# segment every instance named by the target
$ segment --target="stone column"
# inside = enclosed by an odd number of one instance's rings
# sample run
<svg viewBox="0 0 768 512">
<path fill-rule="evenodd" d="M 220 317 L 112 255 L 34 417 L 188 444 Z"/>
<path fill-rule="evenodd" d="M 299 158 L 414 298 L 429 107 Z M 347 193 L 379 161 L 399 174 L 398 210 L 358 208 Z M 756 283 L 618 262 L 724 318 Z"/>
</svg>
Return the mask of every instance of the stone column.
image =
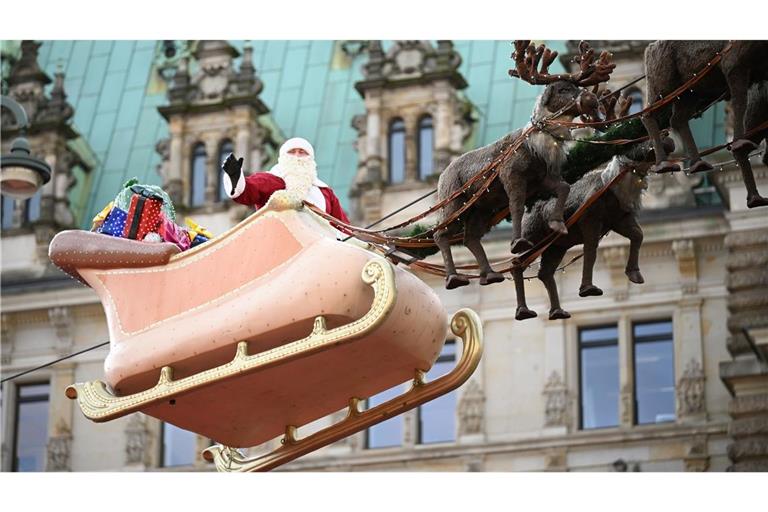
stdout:
<svg viewBox="0 0 768 512">
<path fill-rule="evenodd" d="M 436 89 L 434 96 L 436 103 L 436 109 L 434 123 L 434 142 L 433 173 L 438 174 L 442 172 L 450 162 L 451 156 L 451 150 L 453 119 L 452 113 L 453 109 L 451 103 L 452 96 L 449 83 L 445 81 L 440 81 L 435 85 Z"/>
<path fill-rule="evenodd" d="M 173 203 L 177 205 L 184 205 L 184 160 L 183 133 L 183 121 L 179 118 L 172 118 L 169 124 L 170 138 L 170 150 L 168 170 L 168 175 L 163 177 L 163 187 L 169 195 Z"/>
<path fill-rule="evenodd" d="M 555 323 L 545 326 L 544 331 L 545 356 L 544 363 L 544 376 L 546 380 L 542 392 L 544 407 L 544 425 L 546 433 L 554 435 L 566 435 L 571 416 L 570 411 L 569 395 L 566 384 L 567 380 L 565 344 L 565 323 Z"/>
<path fill-rule="evenodd" d="M 744 206 L 746 193 L 737 168 L 719 178 L 729 198 L 730 212 L 726 214 L 731 230 L 724 240 L 727 251 L 728 325 L 730 335 L 727 344 L 732 360 L 720 362 L 720 377 L 732 395 L 729 411 L 731 418 L 727 434 L 733 439 L 728 448 L 728 455 L 733 463 L 729 471 L 768 471 L 768 212 L 765 207 L 749 210 Z M 765 166 L 754 164 L 753 169 L 758 186 L 763 196 L 768 192 L 768 173 Z"/>
<path fill-rule="evenodd" d="M 633 385 L 634 381 L 632 343 L 632 328 L 630 319 L 623 315 L 618 322 L 618 336 L 619 340 L 618 347 L 619 376 L 620 392 L 619 417 L 619 426 L 626 428 L 631 428 L 634 424 L 635 420 L 634 401 L 634 390 Z"/>
<path fill-rule="evenodd" d="M 206 185 L 205 189 L 206 207 L 210 207 L 217 200 L 218 182 L 220 178 L 220 173 L 218 167 L 218 156 L 219 144 L 218 135 L 212 133 L 207 135 L 205 140 L 206 154 Z"/>
<path fill-rule="evenodd" d="M 406 153 L 405 166 L 405 181 L 410 182 L 418 180 L 418 127 L 418 117 L 412 113 L 403 116 L 403 120 L 405 125 L 405 149 Z"/>
<path fill-rule="evenodd" d="M 75 381 L 74 363 L 63 363 L 58 365 L 52 374 L 50 386 L 52 391 L 49 404 L 49 438 L 47 448 L 47 471 L 71 471 L 71 453 L 73 410 L 74 402 L 65 397 L 62 393 L 55 393 L 54 390 L 62 390 Z"/>
</svg>

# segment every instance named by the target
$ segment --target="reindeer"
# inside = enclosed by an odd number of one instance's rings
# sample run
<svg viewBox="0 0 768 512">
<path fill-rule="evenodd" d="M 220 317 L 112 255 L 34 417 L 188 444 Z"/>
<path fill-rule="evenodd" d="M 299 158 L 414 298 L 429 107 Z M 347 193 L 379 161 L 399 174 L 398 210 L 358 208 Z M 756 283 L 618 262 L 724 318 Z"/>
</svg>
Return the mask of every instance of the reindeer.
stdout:
<svg viewBox="0 0 768 512">
<path fill-rule="evenodd" d="M 751 126 L 745 123 L 750 85 L 768 79 L 768 41 L 733 41 L 730 50 L 726 52 L 712 70 L 693 87 L 693 92 L 683 93 L 673 104 L 670 125 L 681 136 L 686 153 L 691 162 L 690 173 L 709 171 L 714 167 L 701 159 L 688 123 L 696 111 L 721 98 L 730 99 L 734 117 L 734 141 L 730 147 L 740 165 L 744 182 L 747 189 L 747 206 L 751 208 L 768 205 L 768 199 L 760 196 L 756 186 L 752 170 L 745 156 L 758 145 L 743 136 L 745 132 L 764 121 L 765 117 Z M 656 41 L 647 47 L 645 53 L 645 66 L 647 78 L 647 105 L 669 94 L 691 78 L 694 74 L 702 71 L 717 52 L 722 52 L 728 43 L 724 41 Z M 680 166 L 668 160 L 668 153 L 663 150 L 658 121 L 655 113 L 641 118 L 653 141 L 656 152 L 656 163 L 652 170 L 659 173 L 680 171 Z"/>
<path fill-rule="evenodd" d="M 511 216 L 513 239 L 510 252 L 519 254 L 531 248 L 532 244 L 522 236 L 522 220 L 526 199 L 543 192 L 556 195 L 556 203 L 548 218 L 548 227 L 556 232 L 567 233 L 563 218 L 563 211 L 570 187 L 560 176 L 560 170 L 566 159 L 566 147 L 556 138 L 571 139 L 568 128 L 556 127 L 544 132 L 535 130 L 516 151 L 500 164 L 498 177 L 479 200 L 466 210 L 459 220 L 434 233 L 434 239 L 442 254 L 446 269 L 446 288 L 451 289 L 469 284 L 468 279 L 457 274 L 450 247 L 450 239 L 464 229 L 464 245 L 474 254 L 481 271 L 480 285 L 484 285 L 504 281 L 503 275 L 491 268 L 481 243 L 482 236 L 490 229 L 491 219 L 498 213 L 508 207 Z M 536 123 L 557 113 L 557 119 L 572 121 L 578 115 L 597 116 L 597 96 L 583 88 L 607 81 L 615 67 L 607 52 L 603 52 L 595 63 L 594 51 L 584 41 L 580 46 L 580 71 L 570 74 L 549 75 L 548 68 L 558 54 L 540 45 L 537 49 L 527 41 L 515 41 L 515 51 L 512 56 L 517 64 L 508 74 L 534 85 L 547 85 L 537 100 L 530 122 Z M 493 143 L 464 154 L 450 164 L 441 174 L 438 183 L 438 201 L 450 196 L 495 159 L 521 136 L 522 129 L 513 132 Z M 468 198 L 481 191 L 477 189 L 483 185 L 476 183 L 441 209 L 440 218 L 441 223 L 452 216 Z"/>
<path fill-rule="evenodd" d="M 554 273 L 569 248 L 584 243 L 584 256 L 581 285 L 579 291 L 581 297 L 602 295 L 603 291 L 593 284 L 593 269 L 596 259 L 599 240 L 609 231 L 614 231 L 630 240 L 630 248 L 625 273 L 630 281 L 640 285 L 645 281 L 639 269 L 639 252 L 643 238 L 643 232 L 637 220 L 637 213 L 641 205 L 641 194 L 647 188 L 646 177 L 655 158 L 653 149 L 649 142 L 632 148 L 626 155 L 614 157 L 605 168 L 589 172 L 573 184 L 564 210 L 568 216 L 572 215 L 582 204 L 625 169 L 629 171 L 619 179 L 589 207 L 576 223 L 572 224 L 568 234 L 557 238 L 542 254 L 538 277 L 544 284 L 550 300 L 549 320 L 570 318 L 570 314 L 561 308 Z M 523 236 L 537 241 L 544 238 L 548 232 L 545 220 L 556 206 L 554 199 L 537 201 L 523 218 Z M 518 305 L 515 318 L 521 320 L 536 317 L 537 313 L 527 308 L 524 287 L 523 269 L 517 269 L 512 272 L 515 284 Z M 666 137 L 663 142 L 665 151 L 674 151 L 674 141 Z"/>
</svg>

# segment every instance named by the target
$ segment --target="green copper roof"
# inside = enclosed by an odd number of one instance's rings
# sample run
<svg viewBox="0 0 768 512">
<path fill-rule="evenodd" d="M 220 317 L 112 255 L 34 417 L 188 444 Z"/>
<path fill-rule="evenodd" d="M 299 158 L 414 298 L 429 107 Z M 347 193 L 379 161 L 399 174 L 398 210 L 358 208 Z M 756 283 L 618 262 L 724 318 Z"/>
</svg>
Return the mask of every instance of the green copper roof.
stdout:
<svg viewBox="0 0 768 512">
<path fill-rule="evenodd" d="M 156 108 L 166 103 L 165 85 L 154 70 L 153 61 L 158 41 L 58 41 L 43 41 L 39 56 L 39 64 L 51 77 L 59 64 L 64 69 L 67 97 L 75 109 L 73 122 L 98 163 L 93 175 L 83 186 L 90 186 L 90 191 L 78 190 L 76 200 L 86 203 L 76 208 L 81 227 L 89 228 L 91 217 L 113 198 L 127 179 L 135 175 L 143 182 L 161 184 L 156 168 L 160 158 L 154 149 L 156 141 L 167 136 L 167 126 Z M 357 166 L 357 156 L 353 146 L 357 134 L 350 125 L 353 115 L 364 113 L 363 101 L 352 85 L 362 78 L 361 67 L 367 56 L 351 58 L 340 52 L 340 45 L 333 41 L 252 41 L 254 66 L 265 87 L 260 97 L 271 110 L 272 119 L 285 137 L 303 136 L 315 145 L 320 176 L 335 189 L 344 206 L 348 206 L 348 191 Z M 511 46 L 509 41 L 454 41 L 463 59 L 460 70 L 470 85 L 464 93 L 475 106 L 479 117 L 472 140 L 475 147 L 489 143 L 528 121 L 534 100 L 541 89 L 509 78 Z M 721 142 L 723 130 L 723 108 L 722 103 L 693 124 L 694 134 L 702 147 Z M 564 50 L 564 41 L 548 42 L 553 49 Z M 232 45 L 242 51 L 243 41 L 231 41 Z M 560 69 L 557 62 L 552 71 Z"/>
</svg>

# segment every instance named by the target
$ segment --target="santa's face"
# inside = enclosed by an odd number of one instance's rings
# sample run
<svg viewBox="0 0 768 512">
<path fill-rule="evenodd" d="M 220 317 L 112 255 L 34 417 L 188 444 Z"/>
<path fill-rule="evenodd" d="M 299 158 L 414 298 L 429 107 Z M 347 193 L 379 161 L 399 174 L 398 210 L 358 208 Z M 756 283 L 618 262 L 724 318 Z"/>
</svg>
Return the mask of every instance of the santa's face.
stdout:
<svg viewBox="0 0 768 512">
<path fill-rule="evenodd" d="M 298 157 L 305 157 L 309 156 L 309 153 L 305 150 L 303 148 L 297 147 L 298 148 L 293 148 L 287 151 L 288 154 L 291 154 Z"/>
</svg>

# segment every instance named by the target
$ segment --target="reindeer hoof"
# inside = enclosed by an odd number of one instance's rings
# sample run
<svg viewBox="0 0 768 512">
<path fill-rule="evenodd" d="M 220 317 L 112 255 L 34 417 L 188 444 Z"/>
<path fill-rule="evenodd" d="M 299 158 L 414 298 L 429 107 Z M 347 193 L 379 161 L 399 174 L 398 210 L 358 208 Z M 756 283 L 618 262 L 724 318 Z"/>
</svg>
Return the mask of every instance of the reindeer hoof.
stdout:
<svg viewBox="0 0 768 512">
<path fill-rule="evenodd" d="M 479 282 L 479 284 L 483 286 L 500 282 L 503 282 L 505 279 L 503 274 L 499 272 L 492 272 L 485 274 L 481 275 Z"/>
<path fill-rule="evenodd" d="M 689 173 L 693 174 L 710 171 L 714 168 L 712 165 L 703 160 L 698 160 L 691 165 L 689 169 Z"/>
<path fill-rule="evenodd" d="M 550 310 L 549 319 L 552 320 L 567 319 L 571 317 L 571 315 L 566 311 L 560 308 Z"/>
<path fill-rule="evenodd" d="M 521 254 L 528 250 L 534 246 L 529 241 L 524 238 L 519 238 L 514 240 L 511 246 L 511 254 Z"/>
<path fill-rule="evenodd" d="M 561 235 L 567 235 L 568 233 L 567 227 L 566 227 L 564 222 L 560 220 L 551 220 L 548 224 L 550 229 L 555 232 L 559 233 Z"/>
<path fill-rule="evenodd" d="M 731 143 L 730 148 L 731 152 L 735 153 L 742 152 L 747 152 L 752 151 L 758 148 L 758 145 L 752 141 L 747 139 L 738 139 Z"/>
<path fill-rule="evenodd" d="M 589 284 L 591 285 L 582 285 L 579 290 L 579 297 L 595 296 L 599 296 L 603 295 L 603 291 L 595 285 Z"/>
<path fill-rule="evenodd" d="M 681 170 L 680 166 L 671 162 L 667 161 L 663 161 L 651 167 L 651 172 L 661 174 L 666 173 L 677 172 Z"/>
<path fill-rule="evenodd" d="M 751 197 L 747 199 L 747 204 L 748 208 L 754 208 L 764 206 L 768 206 L 768 199 L 757 195 Z"/>
<path fill-rule="evenodd" d="M 638 284 L 642 284 L 644 283 L 644 279 L 640 271 L 638 270 L 626 270 L 625 272 L 629 280 L 634 283 Z"/>
<path fill-rule="evenodd" d="M 470 284 L 469 279 L 463 276 L 460 276 L 456 274 L 451 274 L 446 277 L 446 283 L 445 287 L 449 290 L 454 289 L 458 287 L 465 286 Z"/>
<path fill-rule="evenodd" d="M 536 317 L 537 313 L 531 310 L 524 306 L 519 306 L 516 311 L 515 320 L 524 320 Z"/>
</svg>

